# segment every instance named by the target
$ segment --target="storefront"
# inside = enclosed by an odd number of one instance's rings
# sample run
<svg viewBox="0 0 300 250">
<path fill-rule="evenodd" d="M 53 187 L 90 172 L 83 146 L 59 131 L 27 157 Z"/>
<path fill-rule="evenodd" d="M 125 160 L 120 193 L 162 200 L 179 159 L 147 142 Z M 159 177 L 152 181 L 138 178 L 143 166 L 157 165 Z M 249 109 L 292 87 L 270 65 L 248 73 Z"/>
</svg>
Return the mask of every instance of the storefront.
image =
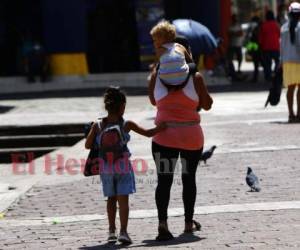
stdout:
<svg viewBox="0 0 300 250">
<path fill-rule="evenodd" d="M 41 40 L 43 36 L 42 31 L 43 30 L 42 23 L 42 14 L 40 0 L 29 0 L 25 1 L 13 0 L 1 0 L 0 3 L 0 76 L 7 76 L 23 74 L 24 73 L 23 62 L 23 48 L 24 42 L 28 39 L 32 39 Z"/>
<path fill-rule="evenodd" d="M 140 49 L 139 54 L 140 54 L 141 70 L 148 70 L 148 65 L 154 61 L 154 52 L 151 38 L 149 34 L 151 27 L 163 18 L 168 20 L 183 19 L 192 19 L 199 22 L 208 27 L 213 34 L 217 37 L 219 37 L 222 29 L 221 20 L 221 3 L 227 2 L 227 0 L 208 1 L 202 0 L 150 0 L 146 1 L 142 0 L 135 1 L 137 28 L 139 41 L 138 41 Z"/>
<path fill-rule="evenodd" d="M 230 0 L 217 0 L 213 1 L 199 0 L 71 0 L 29 0 L 25 1 L 11 0 L 2 0 L 0 4 L 0 49 L 2 53 L 0 65 L 0 75 L 5 76 L 23 74 L 22 63 L 22 48 L 28 36 L 33 37 L 41 42 L 48 54 L 52 74 L 59 75 L 97 73 L 147 70 L 148 64 L 154 60 L 154 53 L 151 38 L 149 34 L 150 29 L 155 23 L 163 18 L 171 20 L 179 18 L 187 18 L 196 20 L 207 26 L 216 37 L 226 35 L 230 13 Z"/>
<path fill-rule="evenodd" d="M 291 1 L 287 0 L 232 0 L 232 12 L 237 13 L 239 17 L 240 22 L 244 23 L 249 21 L 250 20 L 252 16 L 259 16 L 262 20 L 264 17 L 264 13 L 265 15 L 266 10 L 272 10 L 274 13 L 276 17 L 278 13 L 279 8 L 286 9 L 288 4 Z"/>
</svg>

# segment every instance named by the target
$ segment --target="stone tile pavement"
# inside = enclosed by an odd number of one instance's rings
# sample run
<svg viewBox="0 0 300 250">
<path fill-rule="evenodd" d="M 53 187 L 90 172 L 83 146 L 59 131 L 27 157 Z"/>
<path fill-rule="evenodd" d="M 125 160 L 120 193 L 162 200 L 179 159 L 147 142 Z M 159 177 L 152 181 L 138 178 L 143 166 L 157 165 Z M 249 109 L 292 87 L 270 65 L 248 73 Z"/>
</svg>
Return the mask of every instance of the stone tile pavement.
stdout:
<svg viewBox="0 0 300 250">
<path fill-rule="evenodd" d="M 286 109 L 284 101 L 275 108 L 263 109 L 261 104 L 265 100 L 266 92 L 258 93 L 225 93 L 213 94 L 215 101 L 214 110 L 202 114 L 202 123 L 206 138 L 206 148 L 215 143 L 218 147 L 213 158 L 209 160 L 207 165 L 200 164 L 197 174 L 197 207 L 233 204 L 243 205 L 256 203 L 264 205 L 268 202 L 300 202 L 300 183 L 299 160 L 300 147 L 299 134 L 299 124 L 286 124 Z M 82 221 L 85 215 L 105 215 L 105 200 L 102 195 L 98 177 L 90 177 L 86 178 L 79 174 L 73 175 L 45 175 L 43 171 L 44 157 L 36 160 L 36 175 L 11 176 L 11 165 L 1 165 L 0 174 L 1 183 L 13 184 L 21 189 L 25 182 L 30 184 L 15 203 L 9 207 L 0 223 L 0 249 L 119 249 L 125 246 L 106 244 L 107 224 L 106 219 Z M 183 223 L 183 216 L 169 217 L 170 228 L 176 237 L 174 241 L 161 244 L 154 241 L 156 235 L 157 219 L 153 216 L 129 220 L 129 231 L 135 243 L 127 248 L 140 249 L 295 249 L 300 249 L 300 209 L 271 209 L 264 211 L 252 211 L 250 206 L 249 211 L 241 212 L 216 212 L 209 214 L 198 214 L 194 217 L 203 224 L 202 232 L 197 232 L 192 236 L 182 235 Z M 22 123 L 20 117 L 28 117 L 28 121 L 33 124 L 54 123 L 64 123 L 67 116 L 73 122 L 81 122 L 93 119 L 99 112 L 102 102 L 97 98 L 71 98 L 67 100 L 57 99 L 0 101 L 0 104 L 8 104 L 17 106 L 14 110 L 2 116 L 4 125 Z M 151 140 L 132 134 L 132 140 L 129 146 L 133 154 L 133 159 L 142 158 L 148 162 L 148 171 L 142 175 L 136 175 L 137 193 L 131 196 L 130 207 L 131 211 L 150 210 L 155 209 L 154 192 L 156 179 L 154 167 L 149 149 Z M 154 109 L 148 105 L 147 97 L 130 97 L 128 101 L 128 118 L 139 121 L 143 126 L 151 127 L 153 123 Z M 83 148 L 84 140 L 69 148 L 62 148 L 52 153 L 54 173 L 57 154 L 61 154 L 66 158 L 84 159 L 88 153 Z M 244 181 L 246 166 L 251 166 L 260 178 L 262 189 L 260 193 L 250 193 Z M 182 189 L 179 170 L 174 180 L 169 208 L 173 209 L 182 207 L 181 195 Z M 77 216 L 77 221 L 66 223 L 55 220 L 47 224 L 40 223 L 41 219 L 60 217 Z M 79 171 L 79 166 L 75 164 L 74 169 Z M 29 223 L 23 223 L 26 219 Z M 16 222 L 15 225 L 8 222 Z"/>
<path fill-rule="evenodd" d="M 217 214 L 197 216 L 197 219 L 202 222 L 203 227 L 202 231 L 194 233 L 194 235 L 187 235 L 182 233 L 183 227 L 183 217 L 173 217 L 169 219 L 170 228 L 176 237 L 174 241 L 163 243 L 155 242 L 156 230 L 156 225 L 151 218 L 130 220 L 128 229 L 134 242 L 132 245 L 126 247 L 118 244 L 114 245 L 106 243 L 106 232 L 107 228 L 106 221 L 96 221 L 58 224 L 38 226 L 13 227 L 5 228 L 0 233 L 1 242 L 0 249 L 83 249 L 87 250 L 104 249 L 118 249 L 122 248 L 137 249 L 267 249 L 299 249 L 300 245 L 299 232 L 299 211 L 295 210 L 286 210 L 282 211 L 273 211 Z"/>
</svg>

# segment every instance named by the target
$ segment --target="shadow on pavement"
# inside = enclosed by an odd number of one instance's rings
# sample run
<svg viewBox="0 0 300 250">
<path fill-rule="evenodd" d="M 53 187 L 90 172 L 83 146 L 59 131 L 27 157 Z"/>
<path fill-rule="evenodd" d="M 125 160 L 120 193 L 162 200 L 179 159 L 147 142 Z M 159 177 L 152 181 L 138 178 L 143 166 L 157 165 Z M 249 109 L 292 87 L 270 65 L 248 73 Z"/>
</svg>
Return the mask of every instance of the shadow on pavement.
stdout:
<svg viewBox="0 0 300 250">
<path fill-rule="evenodd" d="M 115 249 L 130 248 L 130 245 L 122 244 L 109 243 L 105 243 L 105 244 L 94 246 L 87 246 L 81 247 L 78 249 L 83 250 L 92 250 L 109 249 Z"/>
<path fill-rule="evenodd" d="M 296 123 L 291 123 L 287 121 L 273 121 L 269 123 L 273 124 L 286 125 L 291 125 Z"/>
<path fill-rule="evenodd" d="M 0 114 L 6 113 L 10 111 L 16 107 L 12 106 L 8 106 L 0 105 Z"/>
<path fill-rule="evenodd" d="M 176 237 L 172 240 L 168 241 L 145 240 L 140 244 L 134 245 L 136 244 L 130 245 L 109 243 L 106 243 L 101 245 L 93 246 L 87 246 L 81 247 L 78 249 L 83 250 L 90 250 L 111 249 L 118 249 L 127 248 L 148 247 L 171 246 L 189 243 L 190 243 L 199 241 L 207 239 L 205 237 L 201 237 L 191 234 L 184 234 L 184 233 Z"/>
<path fill-rule="evenodd" d="M 141 242 L 145 244 L 139 245 L 145 247 L 166 246 L 178 245 L 182 244 L 195 242 L 203 240 L 207 239 L 206 238 L 197 236 L 192 234 L 186 234 L 182 233 L 182 234 L 172 240 L 168 241 L 163 241 L 149 240 L 145 240 Z"/>
</svg>

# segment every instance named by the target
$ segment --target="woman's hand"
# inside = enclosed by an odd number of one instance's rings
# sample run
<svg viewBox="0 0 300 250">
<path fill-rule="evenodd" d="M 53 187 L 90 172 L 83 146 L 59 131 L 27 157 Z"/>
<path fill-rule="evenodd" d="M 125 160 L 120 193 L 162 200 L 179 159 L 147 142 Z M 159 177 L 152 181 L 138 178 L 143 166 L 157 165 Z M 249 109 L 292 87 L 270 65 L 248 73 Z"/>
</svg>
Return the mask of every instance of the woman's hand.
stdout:
<svg viewBox="0 0 300 250">
<path fill-rule="evenodd" d="M 166 122 L 161 122 L 161 123 L 157 125 L 156 130 L 157 128 L 157 132 L 163 131 L 164 130 L 168 127 Z"/>
</svg>

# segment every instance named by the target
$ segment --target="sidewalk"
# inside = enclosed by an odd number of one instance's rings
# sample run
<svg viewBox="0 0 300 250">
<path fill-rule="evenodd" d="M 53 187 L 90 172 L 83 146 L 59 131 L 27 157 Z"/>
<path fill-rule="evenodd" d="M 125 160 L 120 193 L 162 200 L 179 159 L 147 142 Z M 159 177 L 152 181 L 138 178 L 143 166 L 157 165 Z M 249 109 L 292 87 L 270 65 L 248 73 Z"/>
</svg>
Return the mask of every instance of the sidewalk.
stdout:
<svg viewBox="0 0 300 250">
<path fill-rule="evenodd" d="M 134 88 L 143 89 L 147 88 L 147 80 L 148 72 L 135 72 L 131 73 L 112 73 L 98 74 L 83 76 L 66 76 L 54 77 L 51 81 L 43 83 L 41 82 L 31 83 L 27 83 L 25 77 L 14 77 L 0 78 L 0 89 L 1 91 L 0 96 L 9 96 L 32 93 L 35 93 L 36 95 L 54 92 L 56 93 L 64 91 L 65 92 L 69 91 L 70 92 L 103 89 L 111 85 L 117 85 L 126 88 Z M 230 85 L 230 81 L 224 77 L 211 77 L 207 74 L 205 74 L 206 79 L 209 86 L 219 86 Z"/>
<path fill-rule="evenodd" d="M 85 76 L 55 76 L 51 81 L 44 83 L 39 82 L 33 83 L 27 83 L 26 78 L 24 77 L 4 77 L 0 78 L 0 97 L 6 97 L 4 96 L 12 97 L 17 94 L 22 94 L 35 93 L 37 97 L 42 94 L 49 93 L 70 92 L 77 93 L 81 91 L 93 91 L 105 88 L 110 85 L 117 85 L 123 88 L 130 88 L 143 89 L 147 88 L 147 80 L 148 72 L 132 72 L 130 73 L 114 73 L 92 74 Z M 207 86 L 213 88 L 218 87 L 231 86 L 232 84 L 228 78 L 222 75 L 218 76 L 212 76 L 205 70 L 203 73 Z M 253 71 L 253 66 L 251 62 L 243 61 L 241 70 L 247 74 Z"/>
<path fill-rule="evenodd" d="M 51 81 L 44 83 L 38 82 L 29 84 L 24 77 L 5 77 L 0 78 L 0 99 L 22 99 L 39 98 L 72 97 L 99 96 L 107 86 L 114 85 L 119 86 L 126 90 L 127 94 L 132 95 L 147 95 L 147 80 L 148 72 L 133 72 L 131 73 L 112 73 L 96 74 L 84 76 L 64 76 L 54 77 Z M 257 91 L 268 90 L 270 86 L 264 82 L 262 68 L 260 68 L 259 81 L 256 83 L 251 82 L 253 67 L 252 63 L 243 61 L 241 70 L 242 70 L 244 76 L 244 80 L 236 82 L 231 82 L 229 78 L 225 77 L 224 73 L 212 75 L 207 71 L 202 72 L 206 85 L 211 92 L 250 91 Z"/>
<path fill-rule="evenodd" d="M 135 249 L 229 249 L 300 249 L 300 220 L 299 215 L 300 203 L 300 174 L 298 170 L 300 146 L 298 135 L 300 124 L 287 124 L 286 104 L 283 100 L 277 107 L 263 108 L 267 92 L 240 92 L 236 93 L 213 93 L 215 103 L 212 111 L 202 113 L 202 124 L 206 139 L 206 147 L 217 145 L 216 153 L 207 165 L 201 164 L 197 173 L 197 198 L 195 212 L 195 219 L 201 222 L 203 229 L 191 236 L 182 235 L 183 225 L 183 216 L 181 195 L 182 189 L 180 172 L 176 173 L 172 189 L 169 213 L 170 228 L 176 237 L 174 241 L 163 243 L 155 242 L 157 223 L 154 195 L 156 183 L 156 174 L 150 151 L 151 140 L 132 133 L 132 139 L 129 145 L 134 159 L 145 159 L 148 167 L 145 173 L 136 172 L 137 193 L 130 197 L 130 210 L 129 231 L 134 243 L 127 247 Z M 35 175 L 12 175 L 11 165 L 0 165 L 0 181 L 3 185 L 0 196 L 7 197 L 10 202 L 17 198 L 16 202 L 6 206 L 4 218 L 0 220 L 0 249 L 118 249 L 124 247 L 119 245 L 110 245 L 106 244 L 107 224 L 105 213 L 105 200 L 102 194 L 98 177 L 84 177 L 79 173 L 72 173 L 80 170 L 80 159 L 85 159 L 88 153 L 84 148 L 84 139 L 72 147 L 60 149 L 50 153 L 52 175 L 45 174 L 45 156 L 35 160 Z M 14 106 L 11 112 L 1 115 L 1 122 L 7 125 L 23 123 L 22 116 L 27 118 L 26 124 L 77 123 L 92 120 L 99 115 L 102 103 L 100 98 L 67 98 L 24 100 L 1 100 L 0 105 Z M 146 96 L 129 96 L 126 119 L 132 119 L 146 127 L 152 127 L 155 109 L 151 107 Z M 251 166 L 261 181 L 262 191 L 258 193 L 251 193 L 245 183 L 246 166 Z M 65 168 L 69 159 L 74 159 L 72 168 L 67 173 Z M 18 189 L 5 191 L 5 186 L 13 185 Z M 57 155 L 63 155 L 64 161 L 57 164 Z M 65 172 L 61 176 L 57 170 Z"/>
</svg>

